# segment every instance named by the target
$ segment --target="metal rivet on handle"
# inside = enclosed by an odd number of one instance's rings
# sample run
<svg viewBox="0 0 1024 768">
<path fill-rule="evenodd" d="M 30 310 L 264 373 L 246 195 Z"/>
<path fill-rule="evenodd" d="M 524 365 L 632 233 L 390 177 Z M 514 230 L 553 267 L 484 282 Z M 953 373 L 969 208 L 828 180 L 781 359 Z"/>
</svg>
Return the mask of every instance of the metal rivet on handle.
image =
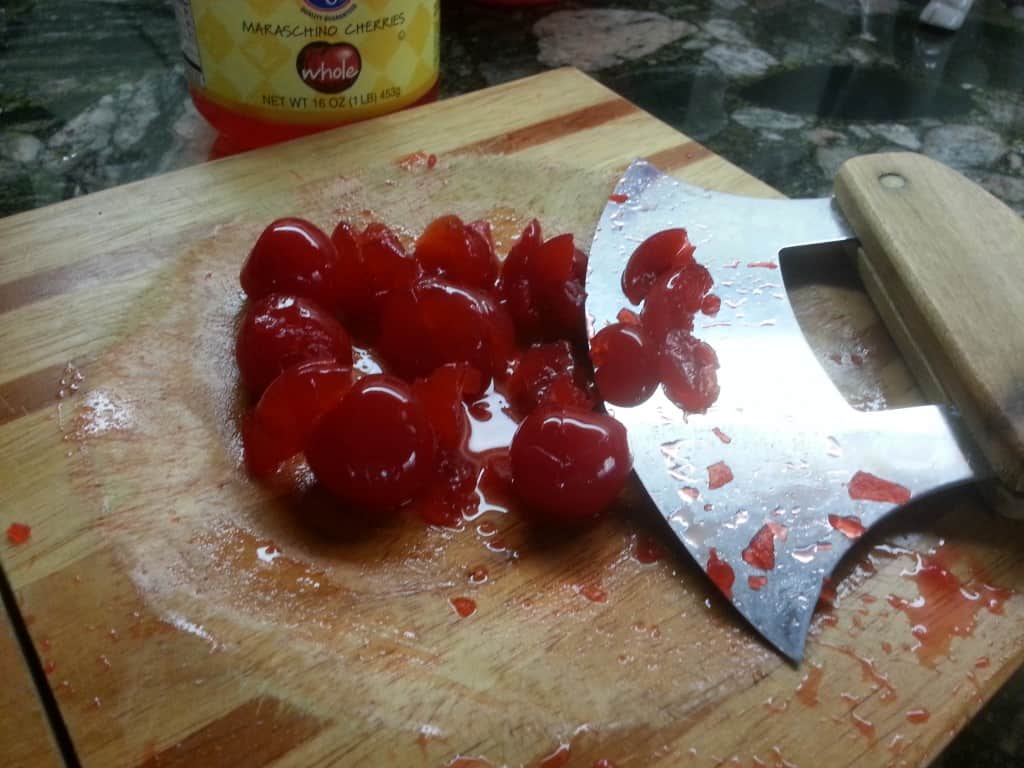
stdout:
<svg viewBox="0 0 1024 768">
<path fill-rule="evenodd" d="M 883 187 L 891 189 L 896 189 L 904 187 L 906 185 L 906 181 L 904 177 L 896 173 L 886 173 L 879 176 L 879 181 Z"/>
</svg>

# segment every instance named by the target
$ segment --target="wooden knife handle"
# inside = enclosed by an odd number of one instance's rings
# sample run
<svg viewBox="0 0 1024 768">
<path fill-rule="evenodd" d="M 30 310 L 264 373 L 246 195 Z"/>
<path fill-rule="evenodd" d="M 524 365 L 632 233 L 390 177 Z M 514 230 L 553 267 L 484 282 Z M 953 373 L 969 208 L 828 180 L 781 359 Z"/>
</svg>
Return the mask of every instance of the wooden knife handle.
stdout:
<svg viewBox="0 0 1024 768">
<path fill-rule="evenodd" d="M 910 153 L 889 153 L 854 157 L 841 166 L 835 182 L 836 199 L 861 242 L 861 271 L 867 288 L 912 370 L 929 394 L 957 406 L 975 440 L 1003 484 L 1016 493 L 1024 492 L 1024 220 L 1000 201 L 952 169 L 921 155 Z"/>
</svg>

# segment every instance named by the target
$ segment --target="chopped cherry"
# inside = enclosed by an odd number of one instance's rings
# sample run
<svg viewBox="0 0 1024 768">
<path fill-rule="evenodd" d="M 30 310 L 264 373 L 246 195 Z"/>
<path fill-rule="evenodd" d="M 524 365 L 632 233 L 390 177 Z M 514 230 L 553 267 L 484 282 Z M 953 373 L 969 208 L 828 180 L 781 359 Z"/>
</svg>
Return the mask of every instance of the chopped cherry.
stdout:
<svg viewBox="0 0 1024 768">
<path fill-rule="evenodd" d="M 477 370 L 465 365 L 454 363 L 436 368 L 429 376 L 414 383 L 413 390 L 425 410 L 439 444 L 442 448 L 453 449 L 460 447 L 467 439 L 469 424 L 463 404 L 464 399 L 475 399 L 484 393 L 483 378 Z"/>
<path fill-rule="evenodd" d="M 356 233 L 347 222 L 340 221 L 332 233 L 331 239 L 336 251 L 338 259 L 337 265 L 339 304 L 338 309 L 350 327 L 358 328 L 369 314 L 373 297 L 368 282 L 369 278 L 363 267 L 362 256 Z"/>
<path fill-rule="evenodd" d="M 449 215 L 437 218 L 425 229 L 416 242 L 414 255 L 425 273 L 442 277 L 463 286 L 488 290 L 493 288 L 498 269 L 498 261 L 489 238 L 484 236 L 478 229 L 468 226 L 457 216 Z"/>
<path fill-rule="evenodd" d="M 355 237 L 358 248 L 358 271 L 360 277 L 355 281 L 354 290 L 363 290 L 364 294 L 349 299 L 346 319 L 355 323 L 360 334 L 372 340 L 378 328 L 379 317 L 387 297 L 396 292 L 408 289 L 419 279 L 421 272 L 419 265 L 407 252 L 396 234 L 382 223 L 371 223 Z"/>
<path fill-rule="evenodd" d="M 631 470 L 631 461 L 624 426 L 609 416 L 580 409 L 546 406 L 535 411 L 522 422 L 512 440 L 510 456 L 514 489 L 518 496 L 536 512 L 551 520 L 566 522 L 591 517 L 605 508 L 618 496 Z"/>
<path fill-rule="evenodd" d="M 506 394 L 510 403 L 519 414 L 526 415 L 542 404 L 550 402 L 565 405 L 575 405 L 587 409 L 591 406 L 589 398 L 583 388 L 586 384 L 577 368 L 569 342 L 563 341 L 530 346 L 521 354 L 506 385 Z"/>
<path fill-rule="evenodd" d="M 476 369 L 488 381 L 494 376 L 502 376 L 512 355 L 514 343 L 512 325 L 505 312 L 487 294 L 437 279 L 426 279 L 407 290 L 397 292 L 388 299 L 382 314 L 378 350 L 392 371 L 408 379 L 425 376 L 446 363 L 461 363 Z"/>
<path fill-rule="evenodd" d="M 341 301 L 340 274 L 337 251 L 331 239 L 314 224 L 299 218 L 282 218 L 273 222 L 264 230 L 247 258 L 240 275 L 241 286 L 250 299 L 257 299 L 272 293 L 287 293 L 311 299 L 329 311 L 338 311 Z"/>
<path fill-rule="evenodd" d="M 524 342 L 563 339 L 581 339 L 585 325 L 583 307 L 586 294 L 584 288 L 587 256 L 574 245 L 572 234 L 560 235 L 540 244 L 540 228 L 534 219 L 527 227 L 518 242 L 513 246 L 503 266 L 500 287 L 502 301 L 508 308 L 520 337 Z"/>
<path fill-rule="evenodd" d="M 659 358 L 660 377 L 667 397 L 687 413 L 705 413 L 718 397 L 719 387 L 717 379 L 718 359 L 712 347 L 692 336 L 682 328 L 666 333 Z"/>
<path fill-rule="evenodd" d="M 667 271 L 681 268 L 692 264 L 695 248 L 690 242 L 686 230 L 680 228 L 661 231 L 644 240 L 633 252 L 623 273 L 622 282 L 623 292 L 634 305 L 640 304 L 644 299 L 656 280 Z"/>
<path fill-rule="evenodd" d="M 287 369 L 274 379 L 264 392 L 253 412 L 245 422 L 242 433 L 246 465 L 253 475 L 262 476 L 273 472 L 280 463 L 301 452 L 320 417 L 337 405 L 352 386 L 352 371 L 350 366 L 331 361 L 316 360 L 302 363 Z"/>
<path fill-rule="evenodd" d="M 339 498 L 364 509 L 383 510 L 395 508 L 409 502 L 428 486 L 435 470 L 436 449 L 434 436 L 427 415 L 407 384 L 391 376 L 378 374 L 364 377 L 355 384 L 339 405 L 321 418 L 306 446 L 307 460 L 318 481 Z"/>
<path fill-rule="evenodd" d="M 741 556 L 743 560 L 753 567 L 767 571 L 775 568 L 775 548 L 774 543 L 775 535 L 770 525 L 763 525 L 752 538 L 747 548 L 742 551 Z"/>
<path fill-rule="evenodd" d="M 652 339 L 662 339 L 670 330 L 682 329 L 688 332 L 693 330 L 693 315 L 701 309 L 702 302 L 713 282 L 709 272 L 701 264 L 690 264 L 663 276 L 657 280 L 647 295 L 641 314 L 641 319 L 644 329 Z"/>
<path fill-rule="evenodd" d="M 597 387 L 604 400 L 617 405 L 632 406 L 645 401 L 657 387 L 659 380 L 657 355 L 638 327 L 616 322 L 604 328 L 591 339 L 591 358 L 594 364 Z"/>
<path fill-rule="evenodd" d="M 253 394 L 258 396 L 284 369 L 308 360 L 334 360 L 344 366 L 351 366 L 352 360 L 351 342 L 345 329 L 332 317 L 311 300 L 287 294 L 270 294 L 251 304 L 238 331 L 236 347 L 236 357 L 243 385 Z"/>
<path fill-rule="evenodd" d="M 703 299 L 701 303 L 701 313 L 708 316 L 716 316 L 720 310 L 722 301 L 718 295 L 708 293 Z"/>
</svg>

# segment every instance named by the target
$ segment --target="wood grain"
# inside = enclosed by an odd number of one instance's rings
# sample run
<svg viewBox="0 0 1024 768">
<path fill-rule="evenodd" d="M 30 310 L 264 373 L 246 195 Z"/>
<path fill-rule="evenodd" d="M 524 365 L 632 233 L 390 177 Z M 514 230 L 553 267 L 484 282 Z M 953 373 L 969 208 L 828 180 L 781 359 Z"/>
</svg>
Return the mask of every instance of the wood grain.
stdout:
<svg viewBox="0 0 1024 768">
<path fill-rule="evenodd" d="M 401 224 L 409 237 L 440 212 L 492 219 L 501 251 L 531 215 L 550 233 L 572 231 L 586 244 L 618 171 L 637 155 L 651 156 L 687 181 L 736 193 L 777 194 L 575 71 L 563 70 L 271 149 L 213 163 L 0 222 L 0 285 L 36 280 L 35 295 L 0 309 L 0 393 L 50 387 L 0 426 L 0 513 L 33 524 L 32 545 L 2 552 L 3 561 L 58 672 L 50 679 L 84 766 L 217 764 L 441 766 L 459 755 L 484 757 L 491 765 L 536 765 L 561 748 L 574 767 L 609 758 L 618 766 L 741 765 L 922 765 L 933 757 L 1024 659 L 1024 535 L 1009 522 L 989 518 L 970 492 L 921 502 L 888 528 L 869 536 L 841 567 L 837 605 L 816 618 L 805 667 L 793 669 L 762 645 L 665 534 L 660 519 L 632 488 L 614 514 L 573 535 L 546 533 L 511 515 L 490 510 L 458 531 L 430 528 L 406 518 L 371 530 L 339 527 L 331 505 L 314 492 L 256 486 L 240 468 L 232 329 L 241 306 L 237 270 L 260 229 L 273 217 L 300 213 L 327 227 L 341 217 Z M 848 398 L 864 407 L 918 401 L 912 381 L 857 283 L 835 275 L 823 285 L 793 279 L 792 299 L 820 358 Z M 955 579 L 1009 590 L 997 613 L 978 606 L 946 649 L 924 654 L 897 599 L 918 597 L 914 569 L 937 546 Z M 418 149 L 439 155 L 436 169 L 402 170 L 394 161 Z M 660 540 L 666 552 L 649 565 L 634 556 L 641 536 Z M 71 361 L 81 372 L 75 390 L 46 379 Z M 477 600 L 477 613 L 461 619 L 448 601 L 461 595 Z M 816 699 L 796 692 L 815 664 L 821 667 Z M 46 275 L 74 271 L 89 278 L 50 289 Z M 928 722 L 907 722 L 907 710 L 929 708 Z M 488 569 L 484 584 L 468 580 L 479 566 Z M 957 606 L 935 600 L 938 617 Z M 481 523 L 496 526 L 501 546 Z"/>
<path fill-rule="evenodd" d="M 993 196 L 953 170 L 923 156 L 910 153 L 888 153 L 855 158 L 842 165 L 836 180 L 836 196 L 862 243 L 869 276 L 866 282 L 877 304 L 898 322 L 897 340 L 921 380 L 929 382 L 936 395 L 958 407 L 974 437 L 1001 480 L 1015 492 L 1024 493 L 1024 343 L 1018 329 L 1024 328 L 1024 220 Z"/>
<path fill-rule="evenodd" d="M 15 768 L 59 768 L 65 765 L 53 736 L 35 684 L 30 674 L 7 612 L 3 609 L 0 619 L 0 677 L 4 684 L 0 687 L 0 747 L 3 764 Z"/>
</svg>

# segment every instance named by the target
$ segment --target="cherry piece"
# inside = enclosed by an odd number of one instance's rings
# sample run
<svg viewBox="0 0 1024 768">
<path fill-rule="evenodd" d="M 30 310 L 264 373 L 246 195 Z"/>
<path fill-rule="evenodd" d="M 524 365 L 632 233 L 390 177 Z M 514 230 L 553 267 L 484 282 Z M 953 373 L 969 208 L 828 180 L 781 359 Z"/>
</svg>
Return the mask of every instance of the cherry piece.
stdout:
<svg viewBox="0 0 1024 768">
<path fill-rule="evenodd" d="M 720 310 L 722 301 L 718 295 L 709 293 L 703 299 L 700 307 L 702 314 L 709 316 L 716 316 Z"/>
<path fill-rule="evenodd" d="M 359 247 L 359 259 L 370 294 L 371 308 L 380 307 L 385 296 L 391 293 L 408 289 L 420 278 L 420 266 L 413 257 L 409 255 L 396 234 L 383 224 L 375 223 L 369 225 L 355 237 Z"/>
<path fill-rule="evenodd" d="M 252 414 L 245 421 L 242 434 L 246 466 L 254 476 L 264 476 L 274 471 L 280 463 L 300 452 L 308 439 L 320 417 L 337 405 L 352 386 L 352 372 L 350 367 L 330 360 L 319 360 L 302 363 L 287 369 L 274 379 L 264 392 Z"/>
<path fill-rule="evenodd" d="M 521 423 L 512 440 L 510 455 L 514 489 L 532 510 L 554 521 L 569 522 L 591 517 L 606 508 L 618 496 L 632 467 L 624 426 L 609 416 L 574 408 L 547 406 L 533 412 Z"/>
<path fill-rule="evenodd" d="M 828 520 L 830 525 L 848 538 L 854 540 L 859 538 L 867 531 L 859 517 L 851 515 L 849 516 L 841 516 L 833 514 L 828 514 Z"/>
<path fill-rule="evenodd" d="M 479 224 L 473 227 L 465 225 L 458 216 L 448 215 L 435 219 L 422 233 L 415 243 L 414 257 L 426 274 L 439 276 L 465 287 L 489 290 L 493 287 L 498 271 L 498 261 L 489 237 L 479 231 Z"/>
<path fill-rule="evenodd" d="M 332 317 L 311 300 L 289 294 L 271 294 L 253 302 L 246 313 L 239 329 L 236 344 L 236 358 L 243 384 L 253 395 L 258 395 L 286 368 L 308 360 L 334 360 L 344 366 L 351 366 L 352 360 L 351 342 L 345 329 Z"/>
<path fill-rule="evenodd" d="M 521 340 L 525 342 L 582 338 L 585 324 L 583 308 L 586 294 L 584 288 L 587 260 L 586 255 L 574 246 L 572 234 L 560 235 L 540 244 L 540 229 L 535 219 L 527 227 L 520 238 L 510 251 L 503 266 L 499 292 L 514 321 Z"/>
<path fill-rule="evenodd" d="M 10 524 L 6 531 L 6 536 L 10 544 L 17 546 L 25 543 L 31 538 L 31 526 L 21 523 L 14 522 Z"/>
<path fill-rule="evenodd" d="M 720 461 L 707 467 L 709 479 L 709 489 L 712 490 L 722 487 L 732 481 L 734 478 L 731 468 L 724 461 Z"/>
<path fill-rule="evenodd" d="M 690 332 L 693 328 L 693 315 L 700 310 L 703 300 L 713 283 L 710 273 L 701 264 L 692 264 L 664 275 L 657 280 L 648 293 L 641 314 L 641 321 L 646 332 L 654 339 L 661 339 L 669 331 L 680 329 Z"/>
<path fill-rule="evenodd" d="M 766 571 L 774 569 L 775 565 L 774 533 L 769 525 L 763 525 L 752 538 L 747 548 L 743 550 L 741 555 L 743 560 L 753 567 Z"/>
<path fill-rule="evenodd" d="M 668 332 L 659 355 L 659 373 L 667 397 L 687 413 L 704 413 L 717 399 L 719 392 L 717 379 L 718 359 L 712 347 L 692 336 L 683 329 Z"/>
<path fill-rule="evenodd" d="M 306 458 L 318 481 L 339 498 L 358 507 L 377 511 L 395 508 L 410 501 L 428 485 L 434 473 L 436 450 L 434 436 L 427 416 L 408 385 L 392 376 L 378 374 L 364 377 L 356 383 L 340 403 L 320 419 L 306 446 Z"/>
<path fill-rule="evenodd" d="M 912 494 L 906 487 L 863 471 L 857 471 L 848 483 L 848 493 L 851 498 L 857 500 L 866 500 L 899 504 L 904 504 L 910 500 Z"/>
<path fill-rule="evenodd" d="M 644 240 L 633 252 L 623 273 L 622 280 L 623 292 L 634 305 L 640 304 L 657 279 L 667 271 L 684 267 L 694 263 L 693 258 L 695 247 L 690 243 L 686 230 L 680 228 L 661 231 Z"/>
<path fill-rule="evenodd" d="M 494 375 L 503 376 L 514 345 L 512 325 L 505 312 L 487 294 L 437 279 L 426 279 L 407 290 L 397 292 L 388 299 L 382 312 L 378 350 L 392 371 L 408 379 L 425 376 L 446 363 L 461 363 L 476 369 L 488 382 Z"/>
<path fill-rule="evenodd" d="M 439 444 L 444 448 L 455 449 L 463 444 L 468 434 L 469 425 L 462 400 L 478 398 L 484 391 L 484 380 L 477 370 L 466 365 L 454 363 L 436 368 L 429 376 L 414 383 L 413 390 L 424 408 Z"/>
<path fill-rule="evenodd" d="M 645 401 L 655 390 L 659 382 L 658 356 L 637 327 L 616 322 L 604 328 L 591 339 L 591 358 L 594 364 L 596 383 L 603 399 L 616 405 L 633 406 Z"/>
<path fill-rule="evenodd" d="M 716 549 L 711 548 L 709 552 L 709 557 L 706 567 L 706 571 L 709 577 L 726 597 L 732 599 L 732 589 L 735 579 L 735 574 L 731 566 L 725 561 L 719 558 Z"/>
<path fill-rule="evenodd" d="M 569 343 L 564 341 L 534 345 L 528 348 L 521 354 L 506 385 L 506 394 L 510 403 L 518 413 L 525 416 L 544 403 L 571 405 L 589 409 L 591 405 L 588 395 L 583 389 L 585 385 L 582 375 L 578 370 Z"/>
<path fill-rule="evenodd" d="M 337 251 L 331 239 L 314 224 L 299 218 L 282 218 L 273 222 L 263 231 L 249 255 L 241 271 L 240 278 L 241 285 L 249 299 L 257 299 L 272 293 L 286 293 L 311 299 L 330 312 L 340 308 L 340 278 Z"/>
<path fill-rule="evenodd" d="M 338 292 L 338 309 L 347 324 L 357 328 L 370 310 L 373 297 L 368 282 L 369 278 L 363 267 L 361 251 L 356 232 L 347 222 L 341 221 L 332 232 L 331 239 L 337 254 Z"/>
<path fill-rule="evenodd" d="M 473 599 L 465 597 L 454 597 L 449 601 L 456 613 L 462 618 L 466 618 L 474 614 L 477 609 L 477 604 Z"/>
</svg>

